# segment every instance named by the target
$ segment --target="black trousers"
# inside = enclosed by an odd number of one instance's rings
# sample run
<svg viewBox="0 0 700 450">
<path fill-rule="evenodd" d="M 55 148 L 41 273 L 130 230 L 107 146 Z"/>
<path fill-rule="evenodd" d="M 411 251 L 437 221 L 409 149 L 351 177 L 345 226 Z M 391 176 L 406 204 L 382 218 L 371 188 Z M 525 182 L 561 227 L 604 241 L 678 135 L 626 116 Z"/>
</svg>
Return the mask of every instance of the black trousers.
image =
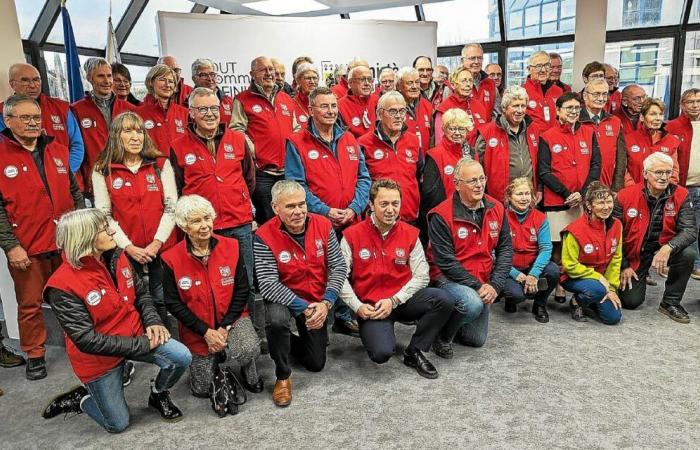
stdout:
<svg viewBox="0 0 700 450">
<path fill-rule="evenodd" d="M 454 301 L 448 293 L 440 289 L 434 288 L 424 288 L 415 293 L 407 302 L 396 307 L 387 318 L 380 320 L 363 320 L 358 317 L 361 340 L 371 360 L 380 364 L 387 362 L 395 352 L 396 340 L 393 324 L 397 321 L 418 321 L 416 329 L 407 348 L 417 349 L 423 351 L 429 350 L 439 332 L 451 316 L 454 306 Z"/>
<path fill-rule="evenodd" d="M 272 198 L 271 189 L 276 182 L 284 179 L 284 175 L 274 175 L 261 171 L 256 171 L 256 183 L 255 190 L 252 196 L 252 200 L 256 210 L 255 218 L 258 225 L 261 225 L 275 216 L 274 212 L 271 205 Z"/>
<path fill-rule="evenodd" d="M 266 333 L 268 341 L 270 355 L 275 363 L 276 369 L 276 376 L 278 380 L 288 379 L 291 374 L 291 369 L 289 359 L 291 353 L 306 369 L 312 372 L 319 372 L 324 368 L 326 360 L 326 349 L 328 340 L 327 326 L 325 322 L 322 328 L 315 330 L 306 329 L 304 314 L 294 317 L 299 335 L 294 335 L 291 331 L 291 324 L 292 314 L 287 306 L 277 303 L 265 302 L 266 322 Z"/>
<path fill-rule="evenodd" d="M 668 276 L 665 283 L 665 290 L 662 299 L 662 303 L 669 305 L 679 305 L 687 286 L 694 265 L 694 261 L 697 257 L 696 250 L 692 244 L 681 251 L 670 257 L 668 263 L 669 269 Z M 637 273 L 639 280 L 632 279 L 632 289 L 628 288 L 624 290 L 618 290 L 618 294 L 624 309 L 635 309 L 644 302 L 646 294 L 646 277 L 650 269 L 648 268 Z"/>
</svg>

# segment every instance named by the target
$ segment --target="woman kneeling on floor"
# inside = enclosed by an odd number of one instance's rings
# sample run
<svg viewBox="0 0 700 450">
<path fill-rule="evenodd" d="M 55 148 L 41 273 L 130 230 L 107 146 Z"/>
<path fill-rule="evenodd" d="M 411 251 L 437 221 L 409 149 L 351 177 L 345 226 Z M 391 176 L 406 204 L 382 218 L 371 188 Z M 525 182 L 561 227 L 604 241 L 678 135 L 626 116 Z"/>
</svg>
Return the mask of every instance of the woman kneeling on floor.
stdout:
<svg viewBox="0 0 700 450">
<path fill-rule="evenodd" d="M 255 393 L 263 392 L 263 382 L 256 371 L 256 359 L 260 354 L 259 341 L 248 314 L 247 305 L 250 288 L 244 259 L 240 256 L 237 240 L 213 234 L 213 222 L 216 216 L 213 205 L 198 194 L 180 197 L 175 208 L 176 225 L 185 232 L 186 238 L 162 255 L 164 296 L 167 309 L 179 322 L 179 337 L 193 354 L 190 370 L 190 385 L 193 395 L 200 397 L 209 397 L 209 387 L 218 363 L 225 355 L 227 348 L 230 359 L 236 361 L 242 368 L 241 384 L 248 390 Z"/>
<path fill-rule="evenodd" d="M 182 419 L 182 413 L 171 401 L 168 390 L 177 382 L 191 362 L 191 354 L 185 346 L 171 338 L 153 304 L 148 283 L 137 275 L 125 253 L 119 250 L 115 251 L 114 231 L 109 227 L 107 215 L 96 209 L 82 209 L 65 214 L 57 224 L 56 243 L 63 252 L 63 263 L 47 282 L 44 297 L 51 306 L 66 336 L 66 353 L 76 375 L 84 385 L 55 398 L 44 410 L 43 417 L 50 418 L 63 413 L 86 413 L 109 432 L 116 433 L 123 431 L 129 424 L 129 410 L 124 397 L 123 376 L 126 358 L 158 365 L 160 370 L 155 380 L 151 380 L 151 393 L 147 404 L 156 409 L 164 420 L 173 422 Z"/>
</svg>

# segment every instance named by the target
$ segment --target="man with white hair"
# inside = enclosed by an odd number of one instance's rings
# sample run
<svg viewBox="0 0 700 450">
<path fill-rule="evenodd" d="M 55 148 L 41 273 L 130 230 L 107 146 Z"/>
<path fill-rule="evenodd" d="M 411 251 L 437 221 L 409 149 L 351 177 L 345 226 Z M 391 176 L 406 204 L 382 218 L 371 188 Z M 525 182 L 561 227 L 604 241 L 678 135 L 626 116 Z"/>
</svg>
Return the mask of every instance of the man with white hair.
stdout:
<svg viewBox="0 0 700 450">
<path fill-rule="evenodd" d="M 546 130 L 553 126 L 557 122 L 555 101 L 563 94 L 562 89 L 550 81 L 549 78 L 551 67 L 550 57 L 548 53 L 544 51 L 537 51 L 530 56 L 527 67 L 529 72 L 528 78 L 523 86 L 527 92 L 529 99 L 527 113 L 541 132 Z"/>
<path fill-rule="evenodd" d="M 373 128 L 375 120 L 376 112 L 370 102 L 370 96 L 373 90 L 373 78 L 372 73 L 368 66 L 358 65 L 349 70 L 347 74 L 349 89 L 346 95 L 338 100 L 338 105 L 340 116 L 350 132 L 357 138 L 365 134 Z"/>
<path fill-rule="evenodd" d="M 70 109 L 69 103 L 60 99 L 48 96 L 41 92 L 41 77 L 38 71 L 34 66 L 23 63 L 18 63 L 10 66 L 8 76 L 10 86 L 15 94 L 27 95 L 37 100 L 41 107 L 43 129 L 47 135 L 52 136 L 59 142 L 69 148 L 70 162 L 71 169 L 74 173 L 78 171 L 82 162 L 84 154 L 83 140 L 78 123 Z M 0 132 L 6 128 L 2 117 L 0 114 Z M 0 112 L 4 104 L 0 101 Z"/>
<path fill-rule="evenodd" d="M 351 70 L 356 67 L 361 66 L 370 67 L 367 61 L 363 59 L 355 57 L 348 63 L 345 72 L 341 72 L 342 74 L 338 79 L 336 84 L 331 88 L 333 92 L 339 100 L 347 95 L 350 88 L 348 81 L 349 75 Z M 342 68 L 343 64 L 338 68 Z"/>
<path fill-rule="evenodd" d="M 420 82 L 420 72 L 416 69 L 412 67 L 403 67 L 397 73 L 397 89 L 405 99 L 407 107 L 406 124 L 408 130 L 416 135 L 419 139 L 421 152 L 423 155 L 432 147 L 431 143 L 433 140 L 433 108 L 430 102 L 425 97 L 421 95 Z"/>
<path fill-rule="evenodd" d="M 222 90 L 218 87 L 218 83 L 217 79 L 219 76 L 216 70 L 215 64 L 211 59 L 203 58 L 198 58 L 192 63 L 191 68 L 192 77 L 195 87 L 204 87 L 214 91 L 220 103 L 220 122 L 228 124 L 231 120 L 233 112 L 233 98 L 224 94 Z"/>
<path fill-rule="evenodd" d="M 439 104 L 449 96 L 451 92 L 448 86 L 443 82 L 439 82 L 435 80 L 432 59 L 427 56 L 418 56 L 413 63 L 413 67 L 419 72 L 420 90 L 422 96 L 429 101 L 433 108 L 437 107 Z M 442 78 L 441 75 L 436 78 Z"/>
<path fill-rule="evenodd" d="M 129 103 L 116 97 L 112 90 L 113 82 L 111 65 L 103 58 L 92 57 L 86 60 L 84 64 L 85 74 L 93 89 L 86 93 L 85 97 L 71 105 L 71 109 L 76 119 L 80 124 L 84 147 L 84 158 L 76 180 L 87 199 L 92 199 L 92 185 L 91 178 L 94 165 L 108 140 L 109 130 L 112 120 L 121 113 L 127 111 L 132 111 L 136 108 Z"/>
<path fill-rule="evenodd" d="M 504 91 L 501 102 L 503 114 L 478 129 L 479 134 L 476 141 L 476 150 L 483 165 L 488 181 L 486 185 L 486 193 L 504 203 L 506 187 L 513 179 L 523 177 L 527 178 L 536 186 L 535 170 L 537 158 L 539 135 L 539 129 L 533 125 L 533 121 L 526 114 L 527 105 L 529 100 L 526 90 L 522 87 L 515 85 L 511 85 Z M 538 192 L 535 197 L 541 197 Z"/>
<path fill-rule="evenodd" d="M 378 80 L 379 84 L 372 94 L 370 96 L 370 100 L 371 108 L 376 111 L 376 106 L 380 97 L 385 93 L 396 90 L 396 73 L 392 67 L 384 67 L 379 73 Z"/>
<path fill-rule="evenodd" d="M 462 62 L 463 66 L 471 72 L 473 79 L 473 83 L 472 98 L 480 101 L 486 108 L 488 117 L 490 118 L 496 105 L 497 94 L 496 93 L 496 84 L 482 69 L 484 57 L 483 56 L 484 52 L 480 44 L 476 43 L 471 43 L 464 46 L 461 52 Z"/>
<path fill-rule="evenodd" d="M 175 92 L 171 98 L 179 105 L 187 106 L 187 100 L 193 88 L 185 83 L 183 78 L 181 76 L 181 67 L 174 56 L 166 55 L 168 56 L 163 56 L 158 59 L 157 63 L 166 65 L 172 69 L 176 77 L 175 84 L 176 82 Z"/>
<path fill-rule="evenodd" d="M 688 192 L 685 188 L 669 183 L 673 169 L 673 159 L 662 152 L 654 152 L 644 160 L 644 181 L 623 189 L 617 195 L 613 216 L 621 220 L 624 228 L 622 270 L 619 291 L 619 297 L 624 308 L 635 309 L 644 302 L 646 295 L 646 276 L 652 267 L 660 274 L 668 265 L 668 274 L 665 285 L 665 289 L 658 311 L 678 323 L 689 323 L 690 319 L 687 312 L 680 304 L 692 271 L 697 252 L 693 244 L 696 239 L 695 217 Z"/>
</svg>

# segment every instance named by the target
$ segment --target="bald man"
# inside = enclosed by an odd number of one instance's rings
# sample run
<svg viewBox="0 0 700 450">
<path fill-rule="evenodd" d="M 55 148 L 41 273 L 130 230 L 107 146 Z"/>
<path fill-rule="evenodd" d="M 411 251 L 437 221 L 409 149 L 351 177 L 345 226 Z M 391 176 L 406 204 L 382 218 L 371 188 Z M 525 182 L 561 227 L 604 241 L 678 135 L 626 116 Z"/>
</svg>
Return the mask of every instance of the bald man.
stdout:
<svg viewBox="0 0 700 450">
<path fill-rule="evenodd" d="M 174 56 L 168 56 L 163 56 L 158 59 L 158 64 L 163 64 L 171 68 L 175 74 L 176 78 L 175 82 L 176 84 L 176 91 L 171 98 L 175 99 L 177 104 L 187 106 L 188 98 L 193 89 L 192 87 L 186 84 L 181 76 L 181 68 Z"/>
<path fill-rule="evenodd" d="M 612 113 L 621 119 L 624 131 L 628 133 L 637 129 L 642 105 L 647 97 L 646 91 L 641 86 L 634 84 L 625 87 L 621 93 L 621 104 L 620 108 Z"/>
<path fill-rule="evenodd" d="M 41 92 L 41 78 L 39 72 L 34 66 L 23 63 L 18 63 L 10 67 L 8 77 L 10 85 L 15 94 L 23 94 L 35 99 L 39 104 L 41 109 L 43 130 L 48 136 L 52 136 L 61 144 L 69 148 L 69 164 L 73 173 L 79 169 L 84 157 L 84 145 L 79 126 L 69 107 L 69 103 L 60 99 L 47 96 Z M 0 132 L 6 128 L 1 112 L 5 103 L 0 103 Z"/>
</svg>

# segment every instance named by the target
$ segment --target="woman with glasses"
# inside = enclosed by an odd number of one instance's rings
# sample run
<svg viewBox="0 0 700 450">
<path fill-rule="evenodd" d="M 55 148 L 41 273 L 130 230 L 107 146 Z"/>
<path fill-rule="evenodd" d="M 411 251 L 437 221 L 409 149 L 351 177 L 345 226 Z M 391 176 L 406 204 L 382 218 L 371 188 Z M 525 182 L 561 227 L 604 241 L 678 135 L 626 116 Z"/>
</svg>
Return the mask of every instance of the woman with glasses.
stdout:
<svg viewBox="0 0 700 450">
<path fill-rule="evenodd" d="M 447 198 L 451 197 L 455 190 L 453 178 L 454 169 L 461 158 L 468 157 L 478 160 L 473 148 L 466 142 L 466 135 L 474 129 L 474 124 L 466 112 L 460 109 L 454 108 L 445 112 L 442 118 L 443 140 L 427 152 L 421 188 L 421 211 L 425 214 Z"/>
<path fill-rule="evenodd" d="M 118 63 L 112 63 L 113 85 L 113 93 L 120 99 L 126 101 L 135 106 L 141 105 L 141 102 L 131 93 L 132 81 L 130 72 L 125 65 Z"/>
<path fill-rule="evenodd" d="M 296 116 L 299 123 L 303 126 L 307 123 L 310 117 L 309 104 L 309 94 L 318 86 L 319 76 L 317 69 L 312 64 L 304 62 L 300 64 L 294 76 L 297 90 L 294 99 L 297 107 Z"/>
<path fill-rule="evenodd" d="M 627 173 L 625 179 L 625 186 L 629 186 L 643 181 L 643 162 L 646 157 L 655 152 L 663 152 L 673 159 L 673 172 L 671 176 L 671 183 L 678 184 L 679 178 L 678 148 L 681 142 L 677 137 L 667 131 L 664 122 L 665 105 L 660 99 L 648 98 L 643 103 L 640 114 L 640 123 L 636 130 L 628 131 L 625 136 L 627 147 Z"/>
<path fill-rule="evenodd" d="M 156 148 L 146 132 L 144 123 L 136 113 L 128 112 L 116 117 L 112 123 L 106 148 L 97 160 L 92 176 L 96 207 L 106 214 L 114 233 L 114 241 L 130 258 L 138 274 L 142 276 L 146 274 L 155 306 L 164 324 L 168 324 L 167 315 L 163 301 L 162 282 L 162 273 L 159 254 L 174 243 L 174 210 L 177 194 L 173 169 L 169 161 Z"/>
<path fill-rule="evenodd" d="M 601 156 L 593 128 L 581 126 L 580 120 L 581 102 L 577 93 L 565 93 L 556 100 L 556 125 L 541 133 L 539 144 L 537 162 L 537 173 L 539 182 L 543 187 L 543 199 L 542 208 L 546 212 L 551 228 L 551 238 L 554 243 L 553 260 L 559 263 L 561 252 L 561 241 L 560 232 L 582 214 L 583 199 L 589 185 L 600 177 L 601 167 Z M 574 320 L 586 319 L 580 306 L 572 300 L 571 313 Z M 564 292 L 560 289 L 555 294 L 555 301 L 562 303 L 566 300 Z"/>
<path fill-rule="evenodd" d="M 532 312 L 536 320 L 541 323 L 547 323 L 549 318 L 546 306 L 547 299 L 558 283 L 559 275 L 559 267 L 551 261 L 552 247 L 549 223 L 542 212 L 533 208 L 534 190 L 532 183 L 529 178 L 521 177 L 515 179 L 507 185 L 505 192 L 506 198 L 506 210 L 513 247 L 513 260 L 509 278 L 506 281 L 503 291 L 505 299 L 505 312 L 516 313 L 518 304 L 528 299 L 534 299 Z"/>
<path fill-rule="evenodd" d="M 141 106 L 134 111 L 143 119 L 146 131 L 158 150 L 164 155 L 169 155 L 172 141 L 182 136 L 186 133 L 189 112 L 187 108 L 176 103 L 174 98 L 176 82 L 176 76 L 171 68 L 163 64 L 158 64 L 149 70 L 146 76 L 145 83 L 148 92 Z"/>
<path fill-rule="evenodd" d="M 585 194 L 585 213 L 562 231 L 562 270 L 561 283 L 566 290 L 574 293 L 577 303 L 585 305 L 597 312 L 602 323 L 609 325 L 617 324 L 621 319 L 621 303 L 617 293 L 621 273 L 623 232 L 621 222 L 612 216 L 614 201 L 612 190 L 598 181 L 593 181 Z M 581 310 L 581 316 L 577 321 L 587 321 Z"/>
<path fill-rule="evenodd" d="M 44 409 L 42 416 L 47 419 L 62 414 L 84 412 L 110 433 L 119 433 L 128 427 L 130 419 L 122 382 L 126 358 L 157 365 L 161 368 L 151 385 L 148 405 L 159 412 L 163 420 L 173 422 L 181 420 L 183 414 L 171 400 L 168 390 L 174 386 L 191 362 L 191 354 L 185 346 L 173 339 L 154 308 L 147 284 L 138 274 L 124 252 L 116 250 L 115 231 L 110 226 L 108 216 L 98 209 L 83 209 L 63 215 L 57 225 L 56 242 L 63 252 L 64 262 L 47 282 L 44 295 L 65 333 L 66 352 L 74 372 L 83 385 L 57 397 Z"/>
<path fill-rule="evenodd" d="M 437 107 L 435 111 L 435 142 L 441 142 L 443 138 L 443 125 L 442 127 L 443 116 L 449 109 L 456 108 L 460 109 L 466 112 L 474 125 L 473 129 L 469 131 L 466 141 L 473 145 L 476 138 L 476 132 L 477 128 L 491 121 L 491 117 L 486 107 L 478 100 L 472 97 L 473 92 L 474 80 L 471 72 L 467 68 L 461 67 L 453 72 L 450 78 L 451 85 L 453 90 L 452 94 Z"/>
</svg>

